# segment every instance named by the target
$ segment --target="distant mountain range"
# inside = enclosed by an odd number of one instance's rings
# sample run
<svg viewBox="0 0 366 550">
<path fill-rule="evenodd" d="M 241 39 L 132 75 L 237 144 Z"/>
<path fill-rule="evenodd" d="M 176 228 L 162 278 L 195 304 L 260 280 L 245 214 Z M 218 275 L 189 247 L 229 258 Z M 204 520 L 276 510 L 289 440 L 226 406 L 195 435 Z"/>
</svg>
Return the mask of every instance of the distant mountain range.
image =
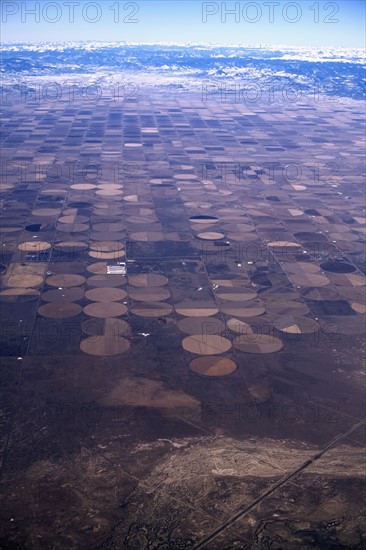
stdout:
<svg viewBox="0 0 366 550">
<path fill-rule="evenodd" d="M 5 89 L 22 84 L 30 87 L 40 82 L 53 82 L 74 81 L 83 84 L 113 85 L 119 83 L 153 86 L 178 87 L 187 90 L 201 88 L 206 84 L 211 94 L 223 89 L 238 91 L 249 100 L 259 93 L 285 93 L 294 98 L 314 94 L 318 97 L 347 97 L 359 100 L 365 98 L 365 53 L 362 49 L 326 48 L 303 48 L 283 46 L 272 46 L 201 44 L 137 44 L 118 42 L 68 42 L 54 43 L 2 44 L 2 78 Z"/>
</svg>

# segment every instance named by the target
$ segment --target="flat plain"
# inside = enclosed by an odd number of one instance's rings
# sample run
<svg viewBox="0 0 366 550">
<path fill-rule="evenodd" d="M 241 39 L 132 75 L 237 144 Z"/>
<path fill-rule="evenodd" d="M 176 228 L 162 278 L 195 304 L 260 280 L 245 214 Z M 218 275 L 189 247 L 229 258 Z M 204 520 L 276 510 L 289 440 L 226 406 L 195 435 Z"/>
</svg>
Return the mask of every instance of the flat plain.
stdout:
<svg viewBox="0 0 366 550">
<path fill-rule="evenodd" d="M 362 361 L 364 349 L 365 287 L 364 115 L 360 102 L 351 100 L 257 103 L 223 102 L 212 96 L 206 102 L 196 93 L 152 89 L 129 101 L 20 102 L 3 108 L 1 247 L 2 441 L 2 499 L 0 547 L 18 549 L 193 548 L 199 540 L 362 419 L 365 401 Z M 359 428 L 261 503 L 206 547 L 214 549 L 309 548 L 363 548 L 366 538 L 363 522 L 364 436 Z"/>
</svg>

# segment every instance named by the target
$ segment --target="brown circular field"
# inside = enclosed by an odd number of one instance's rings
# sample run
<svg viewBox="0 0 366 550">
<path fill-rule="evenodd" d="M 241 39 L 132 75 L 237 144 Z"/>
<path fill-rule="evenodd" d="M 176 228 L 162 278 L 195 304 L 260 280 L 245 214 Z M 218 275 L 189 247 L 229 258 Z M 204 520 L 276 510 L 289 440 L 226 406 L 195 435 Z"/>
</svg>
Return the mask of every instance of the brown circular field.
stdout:
<svg viewBox="0 0 366 550">
<path fill-rule="evenodd" d="M 111 197 L 123 196 L 123 191 L 118 189 L 99 189 L 94 193 L 98 196 L 113 196 Z"/>
<path fill-rule="evenodd" d="M 225 376 L 231 374 L 236 371 L 237 367 L 236 363 L 230 359 L 224 357 L 208 356 L 203 357 L 198 357 L 194 359 L 190 362 L 190 366 L 191 370 L 202 376 L 215 377 Z"/>
<path fill-rule="evenodd" d="M 49 302 L 60 302 L 58 303 L 67 302 L 74 302 L 83 299 L 84 295 L 84 289 L 79 287 L 73 287 L 69 288 L 63 288 L 62 290 L 56 289 L 47 291 L 42 293 L 42 300 Z"/>
<path fill-rule="evenodd" d="M 101 232 L 105 233 L 106 232 L 108 233 L 113 232 L 111 233 L 123 231 L 125 228 L 124 224 L 120 222 L 113 222 L 109 223 L 106 222 L 102 223 L 98 223 L 93 225 L 92 228 L 94 232 Z"/>
<path fill-rule="evenodd" d="M 163 241 L 164 239 L 164 235 L 162 232 L 156 231 L 146 232 L 148 231 L 143 231 L 139 232 L 135 232 L 130 234 L 130 238 L 135 241 L 148 242 L 152 242 Z"/>
<path fill-rule="evenodd" d="M 118 190 L 122 188 L 122 187 L 120 184 L 116 183 L 106 183 L 102 184 L 98 184 L 97 187 L 99 189 L 116 189 Z"/>
<path fill-rule="evenodd" d="M 87 216 L 75 215 L 71 215 L 65 215 L 61 217 L 58 218 L 58 223 L 71 224 L 76 224 L 74 223 L 83 224 L 89 221 L 89 219 Z"/>
<path fill-rule="evenodd" d="M 139 288 L 133 288 L 129 290 L 129 295 L 132 300 L 139 301 L 154 302 L 159 301 L 163 301 L 171 297 L 170 291 L 165 288 L 159 287 L 141 287 Z"/>
<path fill-rule="evenodd" d="M 42 285 L 43 281 L 43 277 L 39 275 L 25 274 L 20 275 L 11 275 L 6 283 L 8 287 L 14 287 L 23 288 L 36 287 Z"/>
<path fill-rule="evenodd" d="M 226 288 L 239 288 L 246 287 L 249 283 L 250 285 L 250 280 L 247 278 L 235 278 L 233 279 L 214 279 L 210 282 L 215 285 Z"/>
<path fill-rule="evenodd" d="M 95 356 L 111 356 L 118 355 L 124 353 L 128 351 L 130 347 L 130 342 L 121 336 L 112 334 L 112 335 L 91 336 L 81 341 L 80 345 L 80 349 L 85 353 Z"/>
<path fill-rule="evenodd" d="M 213 317 L 187 317 L 178 321 L 178 327 L 180 331 L 186 334 L 192 335 L 197 334 L 219 334 L 225 330 L 225 324 L 220 319 Z"/>
<path fill-rule="evenodd" d="M 102 275 L 107 275 L 107 269 L 108 263 L 106 262 L 94 262 L 96 263 L 89 264 L 87 267 L 87 271 L 88 271 L 95 274 Z"/>
<path fill-rule="evenodd" d="M 79 315 L 82 311 L 82 307 L 80 305 L 73 303 L 56 303 L 48 303 L 42 306 L 38 309 L 38 313 L 43 316 L 47 318 L 60 318 L 62 319 L 72 317 Z"/>
<path fill-rule="evenodd" d="M 319 320 L 319 324 L 322 330 L 333 342 L 339 340 L 339 335 L 346 334 L 353 335 L 364 334 L 365 328 L 364 319 L 359 315 L 341 315 L 335 316 L 322 316 Z"/>
<path fill-rule="evenodd" d="M 159 317 L 166 316 L 172 313 L 173 308 L 170 304 L 162 302 L 140 302 L 132 305 L 130 309 L 131 313 L 139 316 L 146 317 Z"/>
<path fill-rule="evenodd" d="M 314 288 L 310 287 L 310 288 L 305 287 L 300 289 L 299 292 L 301 296 L 307 300 L 316 301 L 334 300 L 338 300 L 342 297 L 337 291 L 331 288 L 326 287 Z"/>
<path fill-rule="evenodd" d="M 226 322 L 226 324 L 228 329 L 234 332 L 245 335 L 246 334 L 253 334 L 253 331 L 250 325 L 250 324 L 247 323 L 238 319 L 232 318 Z"/>
<path fill-rule="evenodd" d="M 235 338 L 233 343 L 234 347 L 243 352 L 248 353 L 263 354 L 276 352 L 282 349 L 283 345 L 281 341 L 271 335 L 263 334 L 245 334 L 239 336 Z"/>
<path fill-rule="evenodd" d="M 74 274 L 61 274 L 57 275 L 51 276 L 46 279 L 46 283 L 50 286 L 59 287 L 63 287 L 67 288 L 76 286 L 80 286 L 86 282 L 86 278 L 80 275 Z"/>
<path fill-rule="evenodd" d="M 320 274 L 310 274 L 304 273 L 302 274 L 293 274 L 288 277 L 291 282 L 297 286 L 314 287 L 319 287 L 328 285 L 330 282 L 328 278 L 324 275 Z"/>
<path fill-rule="evenodd" d="M 294 315 L 292 316 L 285 316 L 274 319 L 273 324 L 276 329 L 282 332 L 292 334 L 308 334 L 313 333 L 319 331 L 320 328 L 317 322 L 313 319 L 301 316 Z"/>
<path fill-rule="evenodd" d="M 304 262 L 298 261 L 300 262 L 290 262 L 284 263 L 282 264 L 282 268 L 287 272 L 296 274 L 306 272 L 304 273 L 313 274 L 318 273 L 321 269 L 318 265 L 310 262 Z"/>
<path fill-rule="evenodd" d="M 51 217 L 59 215 L 61 213 L 61 209 L 43 208 L 40 208 L 33 210 L 32 213 L 33 216 L 46 217 Z"/>
<path fill-rule="evenodd" d="M 24 228 L 22 226 L 12 225 L 6 225 L 4 224 L 0 226 L 0 233 L 11 233 L 20 231 Z"/>
<path fill-rule="evenodd" d="M 244 317 L 242 318 L 251 317 L 255 317 L 261 315 L 265 313 L 265 308 L 260 304 L 252 304 L 252 302 L 239 302 L 235 304 L 225 305 L 221 304 L 221 308 L 222 312 L 228 315 L 235 317 Z"/>
<path fill-rule="evenodd" d="M 230 340 L 219 335 L 196 334 L 196 335 L 187 336 L 182 342 L 182 345 L 185 350 L 191 353 L 202 355 L 213 355 L 220 354 L 226 352 L 231 349 L 231 344 Z"/>
<path fill-rule="evenodd" d="M 353 302 L 351 305 L 352 309 L 358 313 L 363 314 L 365 314 L 366 312 L 366 304 L 364 303 Z"/>
<path fill-rule="evenodd" d="M 222 300 L 229 301 L 237 302 L 248 301 L 252 300 L 257 297 L 257 293 L 255 290 L 248 288 L 244 288 L 239 291 L 236 289 L 230 290 L 232 289 L 226 290 L 216 290 L 215 292 L 218 298 Z"/>
<path fill-rule="evenodd" d="M 217 232 L 201 232 L 203 233 L 198 233 L 197 236 L 199 239 L 213 241 L 223 239 L 225 236 L 225 234 Z"/>
<path fill-rule="evenodd" d="M 126 277 L 122 275 L 109 274 L 111 275 L 95 275 L 88 277 L 86 282 L 88 286 L 91 286 L 97 288 L 106 287 L 110 288 L 122 286 L 126 283 Z"/>
<path fill-rule="evenodd" d="M 128 282 L 132 285 L 138 287 L 147 287 L 162 286 L 168 284 L 168 279 L 164 276 L 159 274 L 147 273 L 142 273 L 137 275 L 130 275 L 128 278 Z"/>
<path fill-rule="evenodd" d="M 27 242 L 23 242 L 18 245 L 18 249 L 22 251 L 40 253 L 38 252 L 43 252 L 50 249 L 52 245 L 47 242 L 39 241 L 29 241 Z"/>
<path fill-rule="evenodd" d="M 122 251 L 125 248 L 123 243 L 121 243 L 113 241 L 101 241 L 97 242 L 91 242 L 89 246 L 90 249 L 94 251 L 103 252 L 118 252 Z"/>
<path fill-rule="evenodd" d="M 92 301 L 111 302 L 118 301 L 123 299 L 127 297 L 127 292 L 121 289 L 108 287 L 95 288 L 85 292 L 85 298 Z"/>
<path fill-rule="evenodd" d="M 276 300 L 274 299 L 266 302 L 266 310 L 270 313 L 278 315 L 286 315 L 284 316 L 293 315 L 303 315 L 309 312 L 307 305 L 300 301 L 281 299 Z"/>
<path fill-rule="evenodd" d="M 89 229 L 89 225 L 82 223 L 60 223 L 62 224 L 57 224 L 57 231 L 65 233 L 81 233 L 86 231 Z"/>
<path fill-rule="evenodd" d="M 80 241 L 63 241 L 58 243 L 54 244 L 54 249 L 68 254 L 79 253 L 88 249 L 88 244 Z"/>
<path fill-rule="evenodd" d="M 78 190 L 91 190 L 96 188 L 96 186 L 92 184 L 82 183 L 78 184 L 74 184 L 70 186 L 71 189 Z"/>
<path fill-rule="evenodd" d="M 40 296 L 40 292 L 34 289 L 30 288 L 9 288 L 0 292 L 0 301 L 5 302 L 14 302 L 19 303 L 31 301 L 36 300 Z"/>
<path fill-rule="evenodd" d="M 301 248 L 301 245 L 295 242 L 285 241 L 272 241 L 267 244 L 268 247 L 276 250 L 285 249 L 296 249 Z"/>
<path fill-rule="evenodd" d="M 117 317 L 125 314 L 129 309 L 123 304 L 116 302 L 101 301 L 89 304 L 83 308 L 84 313 L 92 317 L 99 317 L 103 318 L 112 317 Z"/>
<path fill-rule="evenodd" d="M 196 224 L 213 224 L 217 222 L 218 218 L 214 216 L 206 215 L 194 215 L 189 218 L 190 222 L 192 222 Z"/>
<path fill-rule="evenodd" d="M 106 336 L 117 335 L 127 337 L 131 336 L 131 328 L 129 324 L 125 321 L 121 319 L 115 318 L 91 318 L 86 321 L 82 323 L 82 327 L 83 332 L 89 336 L 95 336 L 108 335 Z"/>
<path fill-rule="evenodd" d="M 89 252 L 89 256 L 96 259 L 106 260 L 110 259 L 112 260 L 116 260 L 125 257 L 125 251 L 123 250 L 111 252 L 102 252 L 98 250 L 90 250 Z"/>
<path fill-rule="evenodd" d="M 94 232 L 92 231 L 90 235 L 90 239 L 94 241 L 100 242 L 105 241 L 111 238 L 111 233 L 106 231 L 107 232 Z M 125 239 L 125 234 L 121 232 L 113 232 L 113 237 L 115 241 L 120 241 L 124 239 Z"/>
</svg>

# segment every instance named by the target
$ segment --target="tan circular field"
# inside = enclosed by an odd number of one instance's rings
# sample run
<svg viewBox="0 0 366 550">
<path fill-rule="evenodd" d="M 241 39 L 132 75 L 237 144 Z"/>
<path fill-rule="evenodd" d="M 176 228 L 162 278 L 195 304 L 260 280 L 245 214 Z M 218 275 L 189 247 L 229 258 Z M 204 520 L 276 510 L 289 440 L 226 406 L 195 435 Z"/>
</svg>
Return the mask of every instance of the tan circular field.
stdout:
<svg viewBox="0 0 366 550">
<path fill-rule="evenodd" d="M 235 348 L 243 352 L 249 353 L 262 354 L 271 353 L 279 351 L 283 346 L 282 342 L 277 338 L 271 335 L 263 334 L 244 334 L 235 338 L 233 344 Z"/>
<path fill-rule="evenodd" d="M 81 341 L 80 345 L 80 349 L 85 353 L 95 356 L 111 356 L 118 355 L 124 353 L 128 351 L 130 347 L 130 342 L 121 336 L 117 335 L 102 335 L 98 336 L 92 336 L 85 339 Z"/>
<path fill-rule="evenodd" d="M 202 376 L 215 377 L 225 376 L 231 374 L 236 371 L 237 367 L 236 363 L 232 360 L 225 357 L 206 356 L 204 357 L 198 357 L 194 359 L 190 362 L 190 367 L 193 371 Z"/>
<path fill-rule="evenodd" d="M 84 313 L 92 317 L 99 317 L 103 318 L 112 317 L 117 317 L 125 314 L 129 309 L 123 304 L 116 302 L 101 301 L 89 304 L 83 308 Z"/>
<path fill-rule="evenodd" d="M 85 298 L 92 301 L 103 302 L 112 302 L 122 300 L 127 297 L 127 292 L 121 289 L 110 287 L 99 287 L 101 288 L 96 288 L 89 290 L 85 292 Z"/>
</svg>

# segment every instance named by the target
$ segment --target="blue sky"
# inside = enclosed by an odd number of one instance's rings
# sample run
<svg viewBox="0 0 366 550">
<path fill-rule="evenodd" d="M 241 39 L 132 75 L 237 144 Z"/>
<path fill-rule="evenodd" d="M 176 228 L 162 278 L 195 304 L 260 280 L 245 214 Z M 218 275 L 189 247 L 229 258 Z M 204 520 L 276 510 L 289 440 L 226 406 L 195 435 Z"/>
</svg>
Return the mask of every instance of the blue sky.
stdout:
<svg viewBox="0 0 366 550">
<path fill-rule="evenodd" d="M 2 0 L 2 42 L 90 40 L 123 40 L 139 42 L 157 42 L 164 41 L 185 42 L 189 41 L 225 43 L 284 44 L 297 46 L 346 47 L 365 47 L 365 4 L 363 0 L 339 0 L 335 2 L 299 0 L 295 3 L 285 0 L 229 1 L 203 2 L 199 0 L 138 0 L 131 2 L 104 0 L 98 2 L 65 0 L 30 2 Z M 236 14 L 225 14 L 225 10 L 236 10 Z M 36 16 L 28 10 L 36 10 Z M 70 15 L 74 11 L 73 22 Z"/>
</svg>

